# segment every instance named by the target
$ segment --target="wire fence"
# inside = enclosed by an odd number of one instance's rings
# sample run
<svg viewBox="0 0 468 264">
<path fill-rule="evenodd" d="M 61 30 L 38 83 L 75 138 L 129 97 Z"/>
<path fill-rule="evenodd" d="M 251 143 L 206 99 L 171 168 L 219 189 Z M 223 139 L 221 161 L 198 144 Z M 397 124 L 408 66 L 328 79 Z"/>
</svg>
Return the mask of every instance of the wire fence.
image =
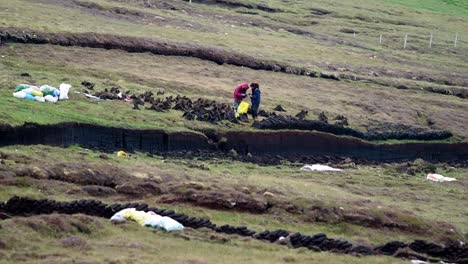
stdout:
<svg viewBox="0 0 468 264">
<path fill-rule="evenodd" d="M 389 33 L 376 34 L 353 32 L 347 31 L 347 40 L 361 44 L 375 45 L 386 48 L 405 50 L 410 50 L 431 52 L 448 52 L 458 54 L 463 54 L 468 51 L 468 34 L 464 35 L 458 32 L 454 33 L 436 33 L 430 32 L 425 34 L 423 33 Z"/>
</svg>

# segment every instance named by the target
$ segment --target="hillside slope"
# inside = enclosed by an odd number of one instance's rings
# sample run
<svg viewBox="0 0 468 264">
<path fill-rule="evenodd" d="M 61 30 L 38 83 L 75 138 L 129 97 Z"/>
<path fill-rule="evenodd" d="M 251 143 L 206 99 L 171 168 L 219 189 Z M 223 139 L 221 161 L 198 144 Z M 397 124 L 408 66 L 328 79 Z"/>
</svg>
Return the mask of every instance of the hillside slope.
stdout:
<svg viewBox="0 0 468 264">
<path fill-rule="evenodd" d="M 466 263 L 468 257 L 467 188 L 468 100 L 468 6 L 464 0 L 259 0 L 149 0 L 1 0 L 0 13 L 0 263 L 156 263 L 407 263 L 412 259 Z M 133 222 L 113 226 L 107 219 L 118 209 L 129 207 L 149 208 L 180 220 L 187 228 L 182 232 L 169 233 L 140 226 Z M 241 82 L 260 82 L 263 114 L 256 121 L 237 122 L 231 109 L 233 89 Z M 62 83 L 72 84 L 68 99 L 51 104 L 12 97 L 17 84 L 58 86 Z M 342 169 L 338 172 L 313 172 L 300 170 L 303 165 L 316 163 Z M 433 182 L 426 179 L 428 172 L 456 178 L 453 182 Z M 128 157 L 117 157 L 117 150 L 126 151 Z M 128 100 L 118 99 L 119 92 L 129 95 Z"/>
</svg>

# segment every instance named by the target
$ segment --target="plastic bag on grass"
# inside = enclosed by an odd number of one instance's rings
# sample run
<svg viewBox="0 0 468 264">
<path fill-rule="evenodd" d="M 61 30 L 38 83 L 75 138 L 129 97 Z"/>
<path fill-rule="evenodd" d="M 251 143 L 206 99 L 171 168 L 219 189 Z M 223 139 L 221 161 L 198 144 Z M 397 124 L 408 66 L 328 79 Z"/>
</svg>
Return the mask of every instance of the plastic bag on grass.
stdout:
<svg viewBox="0 0 468 264">
<path fill-rule="evenodd" d="M 169 217 L 162 217 L 162 228 L 167 231 L 180 231 L 184 229 L 184 226 L 175 220 Z"/>
<path fill-rule="evenodd" d="M 25 99 L 33 101 L 35 100 L 35 97 L 31 94 L 25 94 L 27 95 L 23 98 Z"/>
<path fill-rule="evenodd" d="M 27 88 L 20 91 L 23 92 L 27 94 L 31 94 L 34 89 L 30 88 Z"/>
<path fill-rule="evenodd" d="M 127 211 L 134 211 L 137 209 L 133 208 L 128 208 L 121 210 L 113 215 L 109 220 L 115 223 L 121 223 L 126 221 L 127 220 L 124 215 Z"/>
<path fill-rule="evenodd" d="M 33 89 L 31 92 L 31 94 L 35 96 L 36 97 L 42 97 L 44 96 L 43 93 L 37 90 Z"/>
<path fill-rule="evenodd" d="M 426 178 L 426 179 L 437 182 L 445 182 L 456 181 L 456 179 L 454 178 L 446 177 L 442 175 L 438 174 L 428 174 Z"/>
<path fill-rule="evenodd" d="M 133 221 L 134 221 L 143 226 L 145 225 L 145 222 L 149 215 L 146 212 L 142 211 L 132 210 L 130 210 L 123 213 L 123 215 L 126 220 Z"/>
<path fill-rule="evenodd" d="M 45 101 L 55 103 L 58 101 L 58 97 L 57 96 L 47 95 L 45 96 L 44 97 Z"/>
<path fill-rule="evenodd" d="M 411 264 L 428 264 L 429 262 L 418 260 L 411 260 Z"/>
<path fill-rule="evenodd" d="M 15 92 L 18 92 L 30 87 L 30 85 L 26 84 L 19 84 L 17 87 L 16 85 Z"/>
<path fill-rule="evenodd" d="M 135 208 L 126 208 L 114 214 L 110 219 L 113 223 L 121 223 L 127 221 L 134 221 L 143 226 L 150 227 L 157 229 L 163 229 L 167 231 L 178 231 L 184 229 L 183 225 L 173 219 L 169 217 L 163 217 L 152 212 L 137 211 Z"/>
<path fill-rule="evenodd" d="M 60 93 L 59 96 L 59 100 L 67 100 L 69 99 L 68 96 L 69 89 L 71 88 L 71 85 L 65 83 L 61 83 L 63 84 L 60 84 L 59 89 Z"/>
<path fill-rule="evenodd" d="M 40 91 L 45 95 L 43 96 L 49 95 L 53 95 L 51 96 L 57 97 L 59 94 L 60 93 L 58 89 L 57 88 L 46 85 L 44 85 L 40 87 Z"/>
<path fill-rule="evenodd" d="M 155 212 L 147 212 L 148 216 L 144 224 L 145 226 L 154 228 L 159 229 L 163 229 L 168 232 L 173 231 L 180 231 L 184 229 L 184 226 L 177 221 L 169 217 L 163 217 L 154 213 Z"/>
<path fill-rule="evenodd" d="M 329 166 L 317 164 L 313 164 L 315 165 L 307 165 L 303 166 L 300 170 L 307 171 L 334 171 L 339 172 L 343 170 L 335 168 Z"/>
<path fill-rule="evenodd" d="M 40 102 L 45 102 L 45 98 L 41 96 L 36 96 L 35 95 L 34 100 Z"/>
<path fill-rule="evenodd" d="M 14 93 L 13 94 L 14 97 L 22 99 L 26 97 L 27 95 L 28 94 L 23 91 L 19 91 Z"/>
<path fill-rule="evenodd" d="M 163 217 L 154 213 L 155 212 L 148 212 L 149 215 L 144 224 L 147 227 L 156 228 L 154 229 L 162 228 L 162 219 Z"/>
</svg>

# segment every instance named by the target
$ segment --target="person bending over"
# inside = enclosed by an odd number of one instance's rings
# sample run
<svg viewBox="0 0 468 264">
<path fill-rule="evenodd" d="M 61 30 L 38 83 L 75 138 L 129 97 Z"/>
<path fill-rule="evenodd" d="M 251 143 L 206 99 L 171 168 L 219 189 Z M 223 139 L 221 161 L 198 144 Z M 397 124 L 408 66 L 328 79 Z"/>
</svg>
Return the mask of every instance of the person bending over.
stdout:
<svg viewBox="0 0 468 264">
<path fill-rule="evenodd" d="M 241 84 L 240 84 L 236 87 L 233 95 L 234 99 L 233 105 L 234 111 L 234 113 L 237 113 L 238 106 L 247 95 L 247 91 L 249 88 L 249 84 L 247 83 L 243 83 Z"/>
</svg>

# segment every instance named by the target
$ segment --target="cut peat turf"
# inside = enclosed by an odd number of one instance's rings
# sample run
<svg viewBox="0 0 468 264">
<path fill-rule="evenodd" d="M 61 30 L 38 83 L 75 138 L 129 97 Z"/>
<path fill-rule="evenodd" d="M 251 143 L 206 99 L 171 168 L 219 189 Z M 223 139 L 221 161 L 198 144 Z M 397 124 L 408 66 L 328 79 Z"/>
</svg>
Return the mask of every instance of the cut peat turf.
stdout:
<svg viewBox="0 0 468 264">
<path fill-rule="evenodd" d="M 115 35 L 92 33 L 55 33 L 41 32 L 24 28 L 0 28 L 0 41 L 8 43 L 47 44 L 66 46 L 72 46 L 96 48 L 109 49 L 117 49 L 130 52 L 144 53 L 147 52 L 160 55 L 165 55 L 189 57 L 197 58 L 214 62 L 220 65 L 225 64 L 249 68 L 255 70 L 263 70 L 316 78 L 328 79 L 338 81 L 344 79 L 353 81 L 372 82 L 386 86 L 392 86 L 399 87 L 400 85 L 382 81 L 366 78 L 359 78 L 353 75 L 321 72 L 310 68 L 294 66 L 287 63 L 277 61 L 260 59 L 253 56 L 231 51 L 227 51 L 221 48 L 204 46 L 185 43 L 180 43 L 163 40 Z M 467 89 L 447 88 L 435 88 L 431 86 L 423 86 L 425 91 L 457 96 L 461 98 L 467 98 Z"/>
<path fill-rule="evenodd" d="M 277 242 L 297 248 L 304 247 L 316 251 L 331 251 L 337 253 L 356 255 L 391 255 L 397 257 L 407 257 L 414 259 L 437 261 L 439 260 L 456 262 L 461 261 L 465 261 L 468 257 L 468 249 L 466 245 L 461 245 L 456 242 L 449 243 L 445 246 L 432 243 L 427 241 L 417 240 L 409 244 L 398 241 L 392 241 L 383 245 L 373 247 L 354 244 L 346 240 L 329 238 L 323 233 L 312 236 L 305 235 L 295 232 L 280 229 L 275 231 L 264 231 L 259 233 L 244 226 L 237 227 L 228 225 L 217 227 L 209 219 L 192 217 L 182 214 L 177 214 L 173 211 L 151 207 L 143 203 L 132 203 L 107 205 L 98 200 L 85 200 L 66 202 L 60 202 L 45 199 L 41 200 L 37 200 L 19 197 L 13 197 L 0 205 L 0 212 L 2 211 L 13 216 L 18 215 L 36 215 L 56 213 L 69 214 L 83 214 L 108 218 L 118 211 L 127 208 L 134 208 L 141 211 L 152 211 L 163 216 L 167 216 L 181 222 L 184 226 L 196 229 L 203 228 L 207 228 L 219 233 L 234 234 L 241 236 L 246 236 L 272 243 Z M 62 244 L 73 246 L 74 245 L 82 246 L 86 244 L 82 239 L 70 239 L 62 240 Z M 407 254 L 401 254 L 402 249 L 406 250 Z"/>
<path fill-rule="evenodd" d="M 439 161 L 464 163 L 468 158 L 468 152 L 467 143 L 413 143 L 391 144 L 373 144 L 350 137 L 341 137 L 324 133 L 308 131 L 243 132 L 238 131 L 226 132 L 220 132 L 214 135 L 210 133 L 206 135 L 198 132 L 167 132 L 163 130 L 147 130 L 109 127 L 89 124 L 71 123 L 65 123 L 50 125 L 41 125 L 28 123 L 23 126 L 14 127 L 6 125 L 0 126 L 0 146 L 46 144 L 46 145 L 66 147 L 75 144 L 84 147 L 110 152 L 125 149 L 130 152 L 137 151 L 154 154 L 163 152 L 192 151 L 214 151 L 227 152 L 233 149 L 239 154 L 243 155 L 254 154 L 260 156 L 271 156 L 278 155 L 286 157 L 292 157 L 312 155 L 317 156 L 333 156 L 354 158 L 380 162 L 391 161 L 403 161 L 421 158 L 430 161 Z M 41 135 L 51 135 L 45 138 Z"/>
</svg>

